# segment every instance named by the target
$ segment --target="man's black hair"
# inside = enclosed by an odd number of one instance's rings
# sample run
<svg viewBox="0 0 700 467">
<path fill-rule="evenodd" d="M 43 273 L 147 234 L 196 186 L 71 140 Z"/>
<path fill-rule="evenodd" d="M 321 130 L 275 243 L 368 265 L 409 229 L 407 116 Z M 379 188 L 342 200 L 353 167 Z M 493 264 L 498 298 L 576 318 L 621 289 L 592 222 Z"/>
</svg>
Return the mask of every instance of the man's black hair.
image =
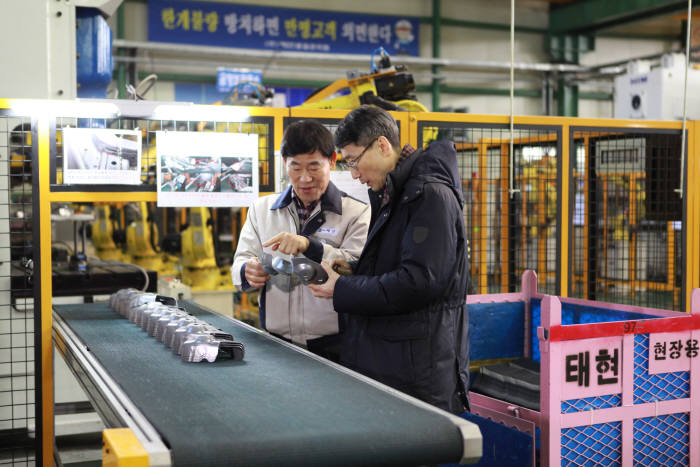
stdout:
<svg viewBox="0 0 700 467">
<path fill-rule="evenodd" d="M 386 111 L 377 107 L 363 105 L 349 113 L 339 125 L 334 136 L 334 140 L 336 148 L 342 148 L 349 144 L 355 144 L 359 146 L 365 146 L 380 136 L 386 137 L 394 149 L 400 148 L 399 130 L 395 119 Z"/>
<path fill-rule="evenodd" d="M 315 120 L 303 120 L 292 123 L 288 126 L 284 134 L 281 146 L 281 153 L 283 158 L 292 157 L 301 154 L 307 154 L 312 153 L 318 150 L 323 156 L 330 159 L 334 152 L 333 137 L 329 130 L 322 124 Z"/>
</svg>

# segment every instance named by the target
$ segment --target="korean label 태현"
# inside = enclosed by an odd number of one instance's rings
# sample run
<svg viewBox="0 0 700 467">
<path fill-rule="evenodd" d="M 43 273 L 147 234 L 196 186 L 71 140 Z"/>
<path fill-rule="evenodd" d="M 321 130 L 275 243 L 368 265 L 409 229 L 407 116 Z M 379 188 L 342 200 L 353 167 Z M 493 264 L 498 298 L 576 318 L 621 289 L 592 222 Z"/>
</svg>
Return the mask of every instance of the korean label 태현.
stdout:
<svg viewBox="0 0 700 467">
<path fill-rule="evenodd" d="M 235 4 L 171 0 L 148 0 L 148 40 L 156 42 L 167 42 L 258 49 L 315 52 L 369 54 L 381 46 L 392 55 L 418 55 L 418 38 L 419 22 L 418 18 L 382 15 L 373 15 L 272 7 L 263 7 Z"/>
<path fill-rule="evenodd" d="M 563 399 L 566 400 L 612 394 L 621 393 L 622 375 L 622 337 L 615 336 L 608 338 L 586 339 L 578 341 L 567 341 L 563 347 L 562 368 Z"/>
</svg>

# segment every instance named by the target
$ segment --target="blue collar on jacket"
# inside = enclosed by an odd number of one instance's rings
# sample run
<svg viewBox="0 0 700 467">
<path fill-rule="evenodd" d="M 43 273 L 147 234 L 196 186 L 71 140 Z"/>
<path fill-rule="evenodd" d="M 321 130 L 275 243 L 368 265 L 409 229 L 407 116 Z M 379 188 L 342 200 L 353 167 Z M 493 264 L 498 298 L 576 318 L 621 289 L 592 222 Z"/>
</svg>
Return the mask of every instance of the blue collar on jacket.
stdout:
<svg viewBox="0 0 700 467">
<path fill-rule="evenodd" d="M 322 195 L 320 199 L 321 203 L 321 211 L 328 211 L 333 212 L 339 215 L 342 215 L 342 193 L 333 183 L 329 181 L 328 187 Z M 291 183 L 280 195 L 271 207 L 270 209 L 273 210 L 286 207 L 293 202 L 292 197 L 292 192 L 293 188 Z"/>
</svg>

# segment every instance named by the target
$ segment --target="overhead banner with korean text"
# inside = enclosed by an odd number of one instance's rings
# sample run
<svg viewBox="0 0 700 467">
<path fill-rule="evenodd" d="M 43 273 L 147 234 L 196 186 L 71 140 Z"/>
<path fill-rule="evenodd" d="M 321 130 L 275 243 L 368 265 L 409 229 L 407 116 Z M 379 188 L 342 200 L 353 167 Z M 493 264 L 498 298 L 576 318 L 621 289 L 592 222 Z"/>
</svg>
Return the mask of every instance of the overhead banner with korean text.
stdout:
<svg viewBox="0 0 700 467">
<path fill-rule="evenodd" d="M 358 54 L 369 54 L 381 46 L 391 55 L 418 55 L 418 32 L 419 20 L 414 17 L 363 14 L 271 7 L 264 7 L 223 3 L 170 0 L 148 0 L 148 41 L 255 49 Z"/>
</svg>

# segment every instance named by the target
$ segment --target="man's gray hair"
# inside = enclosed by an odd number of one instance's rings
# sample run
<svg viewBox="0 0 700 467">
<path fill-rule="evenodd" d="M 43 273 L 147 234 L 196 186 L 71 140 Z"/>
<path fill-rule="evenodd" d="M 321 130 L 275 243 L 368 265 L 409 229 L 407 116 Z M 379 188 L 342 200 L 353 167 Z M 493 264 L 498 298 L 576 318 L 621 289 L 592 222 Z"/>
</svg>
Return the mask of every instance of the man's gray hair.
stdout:
<svg viewBox="0 0 700 467">
<path fill-rule="evenodd" d="M 341 149 L 349 144 L 354 144 L 360 146 L 365 146 L 380 136 L 386 137 L 394 149 L 400 149 L 399 129 L 395 119 L 386 111 L 377 107 L 364 105 L 352 111 L 342 120 L 337 129 L 334 136 L 334 143 L 337 149 Z"/>
</svg>

